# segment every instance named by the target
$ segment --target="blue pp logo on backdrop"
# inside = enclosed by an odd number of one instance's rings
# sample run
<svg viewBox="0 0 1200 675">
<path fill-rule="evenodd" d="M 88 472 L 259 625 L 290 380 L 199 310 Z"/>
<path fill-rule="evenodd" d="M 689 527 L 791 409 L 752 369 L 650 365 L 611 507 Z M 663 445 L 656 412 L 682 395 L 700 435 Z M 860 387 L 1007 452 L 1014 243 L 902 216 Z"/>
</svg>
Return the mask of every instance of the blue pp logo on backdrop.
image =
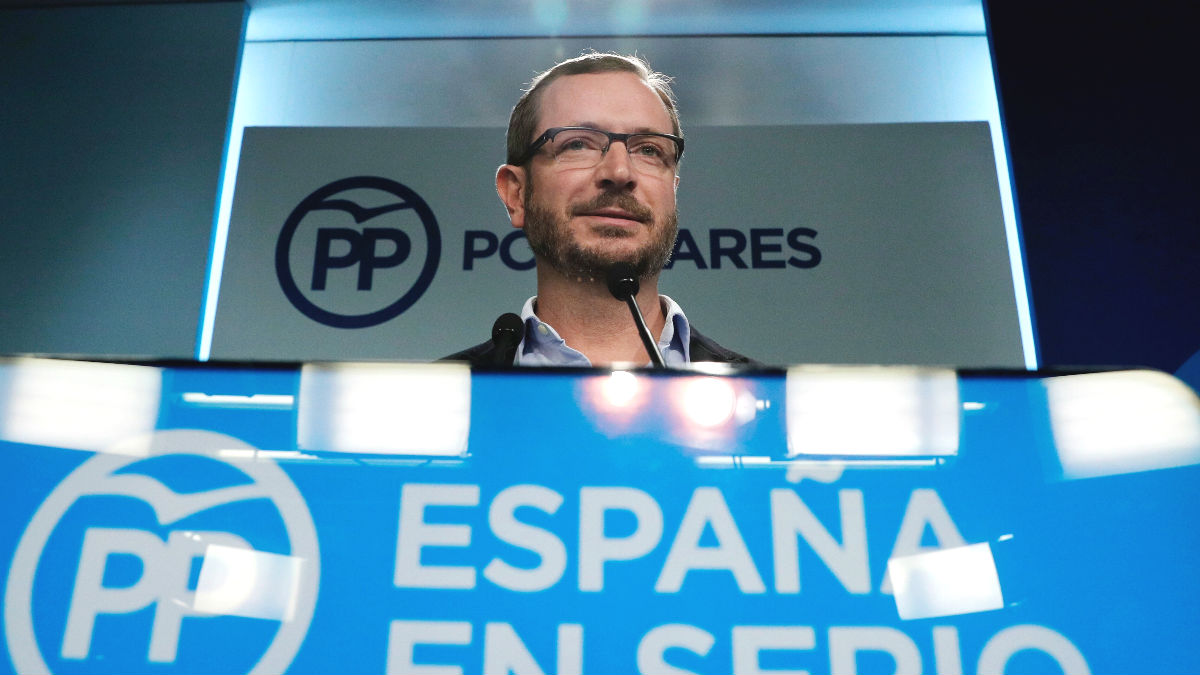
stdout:
<svg viewBox="0 0 1200 675">
<path fill-rule="evenodd" d="M 285 473 L 273 461 L 239 461 L 229 456 L 253 455 L 254 450 L 237 439 L 207 431 L 173 430 L 156 433 L 131 448 L 140 455 L 100 453 L 82 464 L 56 487 L 33 517 L 18 543 L 4 594 L 5 630 L 9 652 L 17 672 L 203 672 L 282 673 L 290 666 L 306 636 L 316 603 L 320 563 L 315 527 L 302 496 Z"/>
<path fill-rule="evenodd" d="M 441 253 L 441 236 L 432 210 L 417 193 L 397 182 L 382 177 L 361 176 L 337 180 L 310 193 L 288 216 L 277 242 L 275 260 L 277 277 L 285 295 L 296 308 L 314 321 L 337 328 L 365 328 L 383 323 L 407 311 L 429 287 L 436 273 Z"/>
</svg>

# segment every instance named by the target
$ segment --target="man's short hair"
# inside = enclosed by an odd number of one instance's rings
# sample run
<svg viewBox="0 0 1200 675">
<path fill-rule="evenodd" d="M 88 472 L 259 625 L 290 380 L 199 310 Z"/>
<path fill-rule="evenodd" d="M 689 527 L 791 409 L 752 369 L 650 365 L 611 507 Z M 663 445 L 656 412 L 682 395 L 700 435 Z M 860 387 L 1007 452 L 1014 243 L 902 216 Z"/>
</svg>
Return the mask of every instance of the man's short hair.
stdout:
<svg viewBox="0 0 1200 675">
<path fill-rule="evenodd" d="M 635 55 L 629 56 L 612 53 L 590 52 L 559 63 L 535 77 L 514 107 L 511 113 L 507 136 L 507 164 L 520 164 L 526 149 L 540 131 L 534 127 L 538 122 L 541 93 L 547 85 L 560 77 L 571 75 L 614 72 L 628 72 L 637 75 L 656 92 L 664 104 L 670 116 L 673 134 L 682 137 L 677 108 L 670 85 L 671 77 L 652 70 L 645 60 Z"/>
</svg>

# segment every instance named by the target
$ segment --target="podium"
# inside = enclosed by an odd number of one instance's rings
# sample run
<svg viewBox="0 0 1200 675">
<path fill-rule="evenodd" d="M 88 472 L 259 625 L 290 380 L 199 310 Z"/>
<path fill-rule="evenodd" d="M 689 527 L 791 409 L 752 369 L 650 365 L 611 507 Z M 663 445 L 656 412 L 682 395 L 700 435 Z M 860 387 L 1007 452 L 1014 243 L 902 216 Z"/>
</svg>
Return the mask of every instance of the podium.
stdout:
<svg viewBox="0 0 1200 675">
<path fill-rule="evenodd" d="M 1091 673 L 1200 671 L 1194 631 L 1198 610 L 1200 406 L 1192 390 L 1166 374 L 1147 371 L 1040 373 L 925 368 L 812 366 L 744 371 L 712 367 L 683 371 L 544 369 L 472 370 L 455 364 L 137 364 L 9 357 L 0 361 L 0 579 L 4 587 L 4 672 L 239 673 L 738 673 Z"/>
</svg>

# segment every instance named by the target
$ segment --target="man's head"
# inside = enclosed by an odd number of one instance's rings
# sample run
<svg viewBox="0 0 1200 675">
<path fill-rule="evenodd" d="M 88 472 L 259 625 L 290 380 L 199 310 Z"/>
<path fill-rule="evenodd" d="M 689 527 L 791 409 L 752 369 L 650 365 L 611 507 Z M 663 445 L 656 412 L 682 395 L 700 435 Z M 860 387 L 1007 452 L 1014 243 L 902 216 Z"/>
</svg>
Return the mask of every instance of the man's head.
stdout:
<svg viewBox="0 0 1200 675">
<path fill-rule="evenodd" d="M 512 110 L 507 135 L 507 154 L 506 163 L 513 165 L 521 164 L 527 147 L 543 130 L 539 125 L 540 99 L 543 91 L 555 80 L 564 76 L 613 72 L 624 72 L 636 75 L 656 92 L 666 108 L 671 121 L 671 134 L 683 137 L 673 93 L 670 86 L 671 78 L 650 68 L 647 62 L 636 56 L 591 52 L 559 63 L 535 77 Z"/>
<path fill-rule="evenodd" d="M 666 77 L 651 71 L 641 59 L 610 54 L 589 54 L 561 63 L 535 79 L 512 113 L 508 139 L 509 162 L 497 172 L 497 188 L 515 227 L 523 227 L 539 262 L 572 279 L 600 279 L 614 262 L 631 262 L 643 278 L 657 275 L 670 256 L 676 233 L 677 160 L 683 144 L 667 136 L 680 136 L 678 117 Z M 604 133 L 596 133 L 562 132 L 530 149 L 535 140 L 558 127 L 587 127 Z M 578 152 L 588 153 L 589 160 L 577 161 Z"/>
</svg>

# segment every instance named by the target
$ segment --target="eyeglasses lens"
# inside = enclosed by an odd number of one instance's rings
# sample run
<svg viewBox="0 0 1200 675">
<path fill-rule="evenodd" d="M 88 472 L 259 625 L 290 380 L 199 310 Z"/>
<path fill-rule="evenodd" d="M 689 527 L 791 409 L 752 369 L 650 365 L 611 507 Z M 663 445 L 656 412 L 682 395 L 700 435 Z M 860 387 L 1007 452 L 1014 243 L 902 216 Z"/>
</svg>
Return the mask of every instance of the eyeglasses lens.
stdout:
<svg viewBox="0 0 1200 675">
<path fill-rule="evenodd" d="M 560 165 L 577 168 L 590 168 L 600 163 L 609 146 L 609 137 L 604 133 L 593 130 L 565 130 L 558 133 L 548 145 L 552 155 Z M 648 171 L 661 171 L 674 168 L 676 152 L 675 143 L 669 138 L 647 134 L 636 134 L 629 137 L 625 144 L 628 152 L 635 166 Z"/>
</svg>

